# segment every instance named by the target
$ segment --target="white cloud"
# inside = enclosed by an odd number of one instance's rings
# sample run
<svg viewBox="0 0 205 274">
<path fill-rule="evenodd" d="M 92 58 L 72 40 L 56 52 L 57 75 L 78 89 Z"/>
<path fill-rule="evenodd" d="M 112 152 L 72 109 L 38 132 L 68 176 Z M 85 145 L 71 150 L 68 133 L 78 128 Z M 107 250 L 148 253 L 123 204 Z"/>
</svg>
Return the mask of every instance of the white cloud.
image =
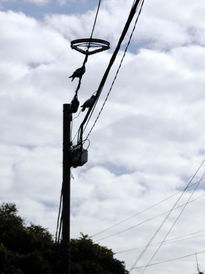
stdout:
<svg viewBox="0 0 205 274">
<path fill-rule="evenodd" d="M 162 0 L 146 2 L 137 27 L 131 53 L 128 53 L 110 97 L 100 118 L 90 137 L 89 160 L 88 164 L 81 168 L 72 170 L 74 178 L 72 182 L 72 236 L 78 237 L 80 231 L 91 235 L 153 204 L 183 188 L 204 157 L 205 146 L 204 117 L 204 84 L 204 27 L 202 12 L 205 7 L 204 2 L 173 1 L 164 5 Z M 71 100 L 77 81 L 71 82 L 66 78 L 83 62 L 83 55 L 71 50 L 69 43 L 74 39 L 89 36 L 94 16 L 94 10 L 81 15 L 51 15 L 40 21 L 18 12 L 0 12 L 1 44 L 0 56 L 1 60 L 0 71 L 1 86 L 0 97 L 0 139 L 1 147 L 0 159 L 1 201 L 15 201 L 26 220 L 41 224 L 55 232 L 57 214 L 61 183 L 62 104 Z M 130 7 L 123 1 L 105 1 L 100 12 L 95 36 L 112 41 L 112 50 L 90 57 L 79 95 L 82 104 L 97 88 L 118 38 Z M 139 247 L 135 251 L 118 255 L 129 268 L 158 225 L 162 217 L 158 217 L 123 234 L 100 241 L 115 251 L 135 247 Z M 178 236 L 203 229 L 203 212 L 204 200 L 202 196 L 190 205 L 170 237 Z M 164 260 L 204 250 L 203 242 L 193 239 L 187 242 L 166 245 L 158 255 L 156 261 Z M 134 225 L 168 210 L 174 202 L 175 195 L 172 199 L 106 232 L 105 236 Z M 194 272 L 195 262 L 191 260 L 162 265 L 151 268 L 146 272 L 160 274 L 169 271 L 177 274 L 183 272 Z M 120 53 L 103 92 L 98 109 L 102 103 L 120 59 Z M 145 264 L 152 252 L 148 252 L 140 264 Z M 74 134 L 82 116 L 74 121 Z M 173 216 L 164 228 L 163 234 L 169 229 Z M 202 187 L 195 197 L 204 193 Z M 203 254 L 198 258 L 203 262 Z"/>
</svg>

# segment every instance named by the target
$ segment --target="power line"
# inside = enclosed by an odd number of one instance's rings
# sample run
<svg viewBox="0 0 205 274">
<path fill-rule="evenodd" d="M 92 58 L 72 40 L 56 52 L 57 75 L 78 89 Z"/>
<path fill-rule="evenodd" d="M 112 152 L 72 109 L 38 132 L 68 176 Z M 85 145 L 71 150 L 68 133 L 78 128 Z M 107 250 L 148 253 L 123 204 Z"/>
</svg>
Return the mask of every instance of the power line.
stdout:
<svg viewBox="0 0 205 274">
<path fill-rule="evenodd" d="M 92 235 L 91 238 L 92 238 L 105 232 L 125 222 L 139 215 L 140 215 L 145 212 L 157 206 L 158 205 L 159 205 L 164 202 L 165 202 L 173 197 L 180 192 L 177 192 L 168 197 L 164 199 L 159 202 L 154 204 L 147 208 L 146 208 L 143 210 L 134 214 L 110 226 Z"/>
<path fill-rule="evenodd" d="M 98 16 L 101 4 L 101 0 L 99 0 L 98 5 L 96 12 L 95 18 L 94 21 L 91 32 L 90 37 L 91 40 L 93 36 L 93 34 L 95 29 Z M 85 56 L 82 67 L 86 67 L 85 66 L 88 60 L 88 52 L 90 48 L 90 43 L 88 43 L 87 49 L 85 53 Z M 77 87 L 75 91 L 75 96 L 79 95 L 78 94 L 79 89 L 80 90 L 81 85 L 82 75 L 79 79 L 79 81 Z"/>
<path fill-rule="evenodd" d="M 143 266 L 135 267 L 132 269 L 138 269 L 146 267 L 149 267 L 165 263 L 179 260 L 189 257 L 195 256 L 195 254 L 201 254 L 205 253 L 205 251 L 200 251 L 200 252 L 188 254 L 180 257 L 177 257 L 175 258 L 162 261 L 150 264 L 146 266 L 145 265 Z"/>
<path fill-rule="evenodd" d="M 173 194 L 158 202 L 146 208 L 139 212 L 137 212 L 134 214 L 118 222 L 117 222 L 110 226 L 92 235 L 91 238 L 92 238 L 104 233 L 104 232 L 108 231 L 113 228 L 120 225 L 121 224 L 135 217 L 140 215 L 145 212 L 150 210 L 155 207 L 167 201 L 175 196 L 181 192 L 179 191 L 178 191 Z M 197 183 L 194 183 L 189 186 L 190 187 L 191 187 L 195 185 Z M 168 211 L 164 212 L 165 213 Z"/>
<path fill-rule="evenodd" d="M 94 36 L 93 35 L 95 28 L 97 20 L 100 7 L 101 3 L 101 0 L 99 0 L 97 9 L 96 14 L 94 21 L 93 27 L 91 32 L 90 39 Z"/>
<path fill-rule="evenodd" d="M 141 5 L 136 19 L 134 25 L 134 26 L 130 35 L 128 42 L 126 46 L 122 57 L 120 63 L 116 72 L 113 80 L 111 84 L 110 88 L 108 92 L 101 108 L 90 130 L 87 135 L 86 139 L 89 138 L 89 137 L 97 122 L 102 112 L 110 94 L 112 90 L 119 73 L 120 70 L 125 57 L 129 46 L 137 24 L 144 4 L 144 0 L 142 0 L 140 4 Z M 86 125 L 84 130 L 85 130 L 89 121 L 91 117 L 92 116 L 90 116 L 88 121 Z M 93 110 L 94 112 L 94 109 Z"/>
<path fill-rule="evenodd" d="M 168 236 L 171 232 L 178 221 L 179 219 L 182 215 L 186 207 L 190 201 L 192 197 L 202 181 L 205 175 L 205 172 L 204 172 L 201 177 L 200 179 L 193 190 L 192 191 L 187 200 L 187 201 L 182 208 L 182 209 L 175 220 L 170 228 L 159 245 L 151 257 L 147 264 L 148 265 L 150 264 L 160 249 L 167 238 Z M 142 274 L 145 272 L 146 268 L 146 266 L 143 270 Z"/>
<path fill-rule="evenodd" d="M 158 228 L 152 236 L 145 247 L 137 258 L 130 270 L 130 272 L 134 269 L 136 265 L 142 257 L 146 251 L 161 229 L 171 214 L 176 207 L 178 203 L 181 199 L 188 188 L 191 184 L 194 179 L 204 164 L 205 163 L 205 159 L 203 159 L 203 160 L 199 166 L 194 174 L 189 181 L 181 194 L 174 204 L 171 208 L 170 210 L 161 223 Z"/>
<path fill-rule="evenodd" d="M 202 230 L 194 232 L 182 236 L 175 237 L 168 240 L 165 240 L 165 243 L 168 244 L 178 242 L 184 241 L 192 239 L 201 238 L 199 237 L 204 237 L 205 235 L 205 230 Z M 134 251 L 142 247 L 145 247 L 143 246 L 140 246 L 136 247 L 128 249 L 117 251 L 113 253 L 118 254 L 130 252 Z M 156 243 L 153 243 L 149 246 L 157 245 L 162 242 L 154 242 Z M 190 235 L 194 235 L 195 236 L 193 236 Z M 192 236 L 191 237 L 190 237 L 188 236 Z"/>
<path fill-rule="evenodd" d="M 170 210 L 169 210 L 167 211 L 166 211 L 153 217 L 148 218 L 144 220 L 143 221 L 136 224 L 125 229 L 109 235 L 96 240 L 98 242 L 102 240 L 117 236 L 118 235 L 131 230 L 144 224 L 155 219 L 164 215 L 165 214 L 170 212 Z M 174 208 L 174 210 L 176 210 L 184 206 L 187 203 L 184 203 Z M 198 197 L 188 202 L 191 203 L 195 201 L 199 199 L 198 198 L 205 195 L 205 194 L 203 194 Z"/>
<path fill-rule="evenodd" d="M 113 65 L 119 51 L 122 43 L 128 30 L 131 23 L 136 12 L 140 0 L 136 0 L 134 1 L 127 20 L 123 30 L 120 37 L 117 45 L 112 55 L 106 70 L 100 83 L 98 89 L 96 93 L 96 97 L 95 102 L 88 110 L 80 126 L 79 131 L 79 138 L 78 142 L 82 144 L 83 138 L 84 126 L 86 123 L 88 119 L 90 119 L 92 112 L 96 106 L 97 102 L 102 91 L 106 81 L 111 69 L 112 65 Z"/>
<path fill-rule="evenodd" d="M 61 227 L 60 223 L 61 225 L 61 216 L 62 204 L 62 200 L 63 192 L 62 194 L 62 189 L 61 187 L 60 201 L 57 220 L 57 225 L 55 239 L 56 243 L 59 243 L 60 239 Z"/>
</svg>

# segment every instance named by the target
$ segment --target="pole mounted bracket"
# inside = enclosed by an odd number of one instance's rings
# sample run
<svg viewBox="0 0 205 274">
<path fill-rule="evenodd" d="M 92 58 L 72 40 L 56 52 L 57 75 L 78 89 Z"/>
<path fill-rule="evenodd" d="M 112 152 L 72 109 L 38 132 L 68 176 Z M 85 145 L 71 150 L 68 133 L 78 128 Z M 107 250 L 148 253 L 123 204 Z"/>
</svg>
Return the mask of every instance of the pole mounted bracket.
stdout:
<svg viewBox="0 0 205 274">
<path fill-rule="evenodd" d="M 72 148 L 71 149 L 70 153 L 71 159 L 71 166 L 75 168 L 79 166 L 83 166 L 88 160 L 88 151 L 87 149 L 83 149 L 82 145 L 77 145 Z"/>
<path fill-rule="evenodd" d="M 77 51 L 86 55 L 90 55 L 104 51 L 109 49 L 110 48 L 110 44 L 108 41 L 100 39 L 92 38 L 81 38 L 83 39 L 78 39 L 71 41 L 71 48 L 77 50 Z"/>
</svg>

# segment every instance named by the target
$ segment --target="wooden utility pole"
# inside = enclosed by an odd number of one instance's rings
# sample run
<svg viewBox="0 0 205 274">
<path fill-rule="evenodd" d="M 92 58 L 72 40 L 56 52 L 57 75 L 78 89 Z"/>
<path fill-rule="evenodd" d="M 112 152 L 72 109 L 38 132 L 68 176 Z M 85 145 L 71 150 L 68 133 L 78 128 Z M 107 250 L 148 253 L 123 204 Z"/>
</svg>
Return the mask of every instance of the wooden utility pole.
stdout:
<svg viewBox="0 0 205 274">
<path fill-rule="evenodd" d="M 71 126 L 72 118 L 71 105 L 69 104 L 64 104 L 63 107 L 63 179 L 62 194 L 63 198 L 62 211 L 62 234 L 63 262 L 63 266 L 62 273 L 65 274 L 70 274 L 71 272 L 71 263 L 70 240 L 70 187 L 71 189 L 70 183 L 70 179 L 71 157 Z"/>
</svg>

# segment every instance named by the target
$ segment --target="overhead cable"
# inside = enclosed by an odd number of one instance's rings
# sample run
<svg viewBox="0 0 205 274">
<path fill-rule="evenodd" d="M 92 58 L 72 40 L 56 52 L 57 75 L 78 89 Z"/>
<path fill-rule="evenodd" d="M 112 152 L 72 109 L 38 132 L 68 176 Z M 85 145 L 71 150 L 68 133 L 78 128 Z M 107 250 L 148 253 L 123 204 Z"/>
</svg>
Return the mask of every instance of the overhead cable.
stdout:
<svg viewBox="0 0 205 274">
<path fill-rule="evenodd" d="M 125 57 L 128 49 L 137 24 L 144 4 L 144 0 L 142 0 L 141 3 L 140 9 L 139 10 L 138 15 L 135 21 L 135 23 L 129 38 L 128 42 L 126 46 L 122 57 L 118 68 L 116 72 L 113 80 L 111 84 L 110 88 L 108 92 L 101 108 L 90 130 L 87 135 L 86 139 L 90 137 L 89 136 L 94 128 L 102 112 L 110 94 L 112 90 L 119 73 L 120 70 Z"/>
<path fill-rule="evenodd" d="M 138 223 L 127 228 L 116 232 L 107 236 L 105 236 L 99 239 L 95 240 L 97 242 L 113 237 L 114 237 L 121 234 L 131 230 L 153 220 L 162 216 L 165 216 L 163 215 L 170 212 L 170 210 L 168 210 L 164 212 L 157 215 L 153 217 L 148 218 Z M 176 210 L 186 205 L 186 203 L 184 203 L 180 205 L 175 207 L 174 210 Z M 203 194 L 198 197 L 188 202 L 189 203 L 195 202 L 199 197 L 204 196 L 205 196 L 205 194 Z"/>
<path fill-rule="evenodd" d="M 147 266 L 146 267 L 151 267 L 156 265 L 160 265 L 161 264 L 170 262 L 179 260 L 189 257 L 195 256 L 195 254 L 201 254 L 205 253 L 205 251 L 200 251 L 200 252 L 188 254 L 183 256 L 170 259 L 154 263 L 150 264 Z M 140 269 L 145 267 L 146 266 L 137 266 L 139 267 L 134 267 L 134 269 Z"/>
<path fill-rule="evenodd" d="M 123 30 L 113 54 L 112 55 L 106 70 L 100 83 L 98 89 L 96 93 L 96 98 L 95 102 L 92 107 L 89 108 L 80 126 L 79 131 L 79 143 L 82 143 L 83 139 L 83 136 L 84 126 L 88 119 L 92 111 L 92 109 L 94 109 L 96 105 L 103 88 L 107 79 L 108 75 L 120 49 L 122 43 L 128 30 L 131 23 L 136 12 L 140 0 L 139 0 L 134 1 L 134 2 L 127 20 Z"/>
<path fill-rule="evenodd" d="M 139 212 L 137 212 L 134 214 L 110 226 L 92 235 L 91 238 L 95 237 L 117 226 L 118 226 L 123 223 L 139 215 L 140 215 L 145 212 L 159 205 L 164 202 L 165 202 L 173 197 L 177 194 L 179 193 L 177 192 L 164 199 L 150 206 Z"/>
<path fill-rule="evenodd" d="M 191 178 L 184 189 L 179 197 L 171 208 L 170 210 L 161 223 L 150 239 L 145 247 L 139 255 L 133 265 L 130 270 L 130 272 L 134 269 L 136 265 L 142 257 L 153 241 L 159 232 L 166 222 L 173 211 L 177 206 L 178 203 L 181 199 L 187 190 L 198 173 L 204 164 L 205 163 L 205 159 L 203 159 L 203 160 L 192 177 Z"/>
<path fill-rule="evenodd" d="M 179 219 L 182 215 L 186 207 L 190 201 L 196 190 L 197 190 L 205 175 L 205 172 L 204 172 L 201 177 L 200 179 L 193 190 L 192 191 L 187 200 L 187 201 L 182 208 L 175 220 L 168 231 L 165 235 L 157 248 L 149 260 L 147 264 L 147 266 L 150 264 L 164 243 L 171 232 L 175 226 Z M 142 274 L 146 271 L 146 266 L 143 270 Z"/>
<path fill-rule="evenodd" d="M 146 208 L 141 211 L 137 212 L 134 214 L 118 222 L 117 222 L 110 226 L 98 232 L 97 232 L 90 237 L 93 238 L 99 235 L 104 233 L 113 228 L 120 225 L 121 224 L 128 221 L 129 220 L 136 217 L 137 216 L 141 215 L 142 213 L 146 212 L 159 205 L 169 200 L 181 192 L 179 191 L 178 191 L 173 194 L 152 205 Z M 190 187 L 191 187 L 197 183 L 194 183 L 189 186 Z M 166 210 L 165 214 L 167 212 Z"/>
<path fill-rule="evenodd" d="M 99 0 L 97 9 L 94 21 L 93 27 L 91 32 L 90 39 L 94 36 L 93 35 L 95 28 L 96 24 L 99 11 L 101 3 L 101 0 Z"/>
<path fill-rule="evenodd" d="M 205 235 L 205 230 L 202 230 L 198 231 L 183 235 L 184 236 L 179 236 L 166 240 L 165 241 L 166 244 L 170 244 L 183 241 L 199 238 L 204 237 Z M 127 249 L 121 250 L 114 252 L 114 254 L 120 254 L 125 253 L 132 252 L 144 246 L 140 246 L 136 247 Z M 151 244 L 151 246 L 160 244 L 162 242 L 155 242 Z"/>
<path fill-rule="evenodd" d="M 93 25 L 89 39 L 92 39 L 93 35 L 95 29 L 98 16 L 101 4 L 101 0 L 99 0 L 97 9 Z M 86 53 L 85 52 L 85 56 L 82 67 L 86 67 L 85 66 L 88 60 L 88 56 L 87 52 L 88 52 L 90 47 L 90 43 L 89 42 Z M 75 96 L 79 95 L 78 94 L 78 92 L 81 86 L 81 83 L 82 77 L 80 77 L 79 80 L 77 87 L 75 91 Z"/>
<path fill-rule="evenodd" d="M 61 215 L 62 207 L 62 203 L 63 195 L 62 190 L 61 188 L 60 201 L 57 220 L 57 225 L 55 237 L 55 242 L 58 243 L 60 242 L 61 224 Z"/>
</svg>

